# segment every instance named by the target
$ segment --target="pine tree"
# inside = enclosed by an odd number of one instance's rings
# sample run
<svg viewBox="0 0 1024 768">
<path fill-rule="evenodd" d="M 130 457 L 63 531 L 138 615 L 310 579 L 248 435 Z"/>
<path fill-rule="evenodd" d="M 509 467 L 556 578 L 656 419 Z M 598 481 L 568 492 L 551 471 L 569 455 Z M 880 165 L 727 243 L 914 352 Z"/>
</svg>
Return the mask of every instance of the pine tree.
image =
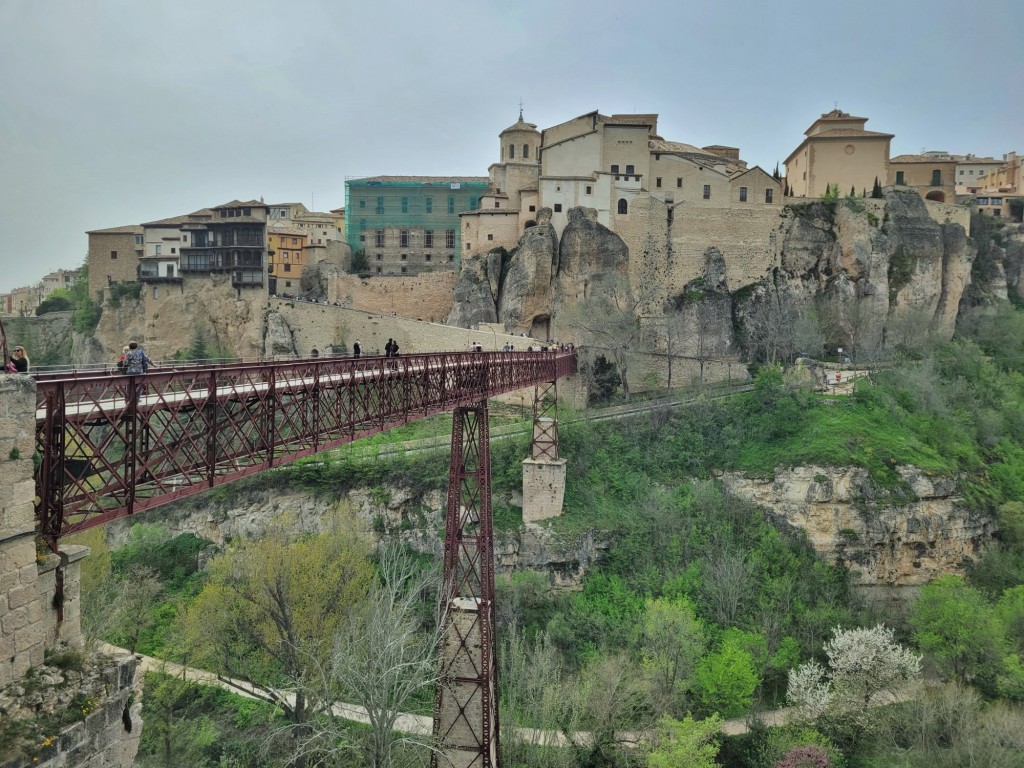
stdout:
<svg viewBox="0 0 1024 768">
<path fill-rule="evenodd" d="M 855 186 L 851 184 L 851 189 L 849 195 L 851 197 L 856 197 Z"/>
<path fill-rule="evenodd" d="M 779 180 L 781 179 L 778 162 L 777 162 L 774 170 L 772 175 L 775 180 Z"/>
</svg>

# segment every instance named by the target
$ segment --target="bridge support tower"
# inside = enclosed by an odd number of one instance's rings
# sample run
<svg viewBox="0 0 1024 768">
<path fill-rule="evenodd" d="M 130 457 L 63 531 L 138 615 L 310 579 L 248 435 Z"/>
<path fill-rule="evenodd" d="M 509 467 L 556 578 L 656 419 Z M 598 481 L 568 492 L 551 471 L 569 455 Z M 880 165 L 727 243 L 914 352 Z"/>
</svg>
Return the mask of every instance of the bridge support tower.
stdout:
<svg viewBox="0 0 1024 768">
<path fill-rule="evenodd" d="M 496 633 L 493 532 L 488 417 L 486 400 L 472 406 L 456 408 L 453 415 L 452 444 L 446 524 L 440 648 L 440 674 L 435 693 L 434 737 L 444 757 L 432 755 L 431 768 L 493 768 L 498 766 L 498 667 Z"/>
<path fill-rule="evenodd" d="M 534 387 L 533 420 L 533 431 L 530 456 L 523 461 L 523 519 L 526 524 L 561 515 L 564 498 L 566 471 L 566 460 L 558 456 L 557 403 L 557 382 L 550 382 Z"/>
</svg>

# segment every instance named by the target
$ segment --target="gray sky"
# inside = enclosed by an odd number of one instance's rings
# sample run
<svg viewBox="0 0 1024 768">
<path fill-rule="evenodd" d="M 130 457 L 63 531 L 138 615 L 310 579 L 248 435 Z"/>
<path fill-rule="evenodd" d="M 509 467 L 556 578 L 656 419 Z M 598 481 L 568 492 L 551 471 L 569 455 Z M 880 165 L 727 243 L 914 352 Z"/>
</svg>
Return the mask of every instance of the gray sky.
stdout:
<svg viewBox="0 0 1024 768">
<path fill-rule="evenodd" d="M 1021 0 L 751 1 L 537 1 L 261 0 L 0 0 L 0 222 L 0 292 L 35 281 L 49 270 L 79 266 L 88 247 L 85 231 L 153 220 L 240 198 L 302 202 L 321 211 L 344 205 L 344 177 L 369 174 L 484 175 L 498 154 L 497 133 L 517 120 L 520 97 L 528 120 L 543 128 L 590 111 L 658 113 L 661 136 L 697 145 L 722 144 L 741 147 L 741 157 L 770 171 L 796 147 L 809 123 L 836 103 L 845 111 L 870 118 L 867 128 L 894 133 L 893 155 L 931 149 L 996 156 L 1024 147 L 1024 4 Z"/>
</svg>

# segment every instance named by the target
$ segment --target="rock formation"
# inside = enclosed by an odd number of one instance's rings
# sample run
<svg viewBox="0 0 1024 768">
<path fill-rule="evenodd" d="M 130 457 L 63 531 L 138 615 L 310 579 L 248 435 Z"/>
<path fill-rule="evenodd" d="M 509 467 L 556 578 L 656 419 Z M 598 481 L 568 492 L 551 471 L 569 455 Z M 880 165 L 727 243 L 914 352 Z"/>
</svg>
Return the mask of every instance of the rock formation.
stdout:
<svg viewBox="0 0 1024 768">
<path fill-rule="evenodd" d="M 737 473 L 725 473 L 721 479 L 730 493 L 763 506 L 778 524 L 805 531 L 809 542 L 826 560 L 849 567 L 854 587 L 870 602 L 885 602 L 898 609 L 907 606 L 917 594 L 917 589 L 943 573 L 961 572 L 980 556 L 991 539 L 991 522 L 968 513 L 962 504 L 954 478 L 929 476 L 915 467 L 903 466 L 896 468 L 907 486 L 911 500 L 900 503 L 875 503 L 876 491 L 865 469 L 854 467 L 811 467 L 779 469 L 773 479 L 751 479 Z"/>
<path fill-rule="evenodd" d="M 543 207 L 538 213 L 538 224 L 525 230 L 510 261 L 507 273 L 502 281 L 498 305 L 498 319 L 510 333 L 531 332 L 537 319 L 550 317 L 552 310 L 552 281 L 555 275 L 558 256 L 558 239 L 551 221 L 551 210 Z"/>
<path fill-rule="evenodd" d="M 264 339 L 263 356 L 272 358 L 278 355 L 292 355 L 297 353 L 292 331 L 285 319 L 278 311 L 268 311 L 266 319 L 266 333 Z"/>
</svg>

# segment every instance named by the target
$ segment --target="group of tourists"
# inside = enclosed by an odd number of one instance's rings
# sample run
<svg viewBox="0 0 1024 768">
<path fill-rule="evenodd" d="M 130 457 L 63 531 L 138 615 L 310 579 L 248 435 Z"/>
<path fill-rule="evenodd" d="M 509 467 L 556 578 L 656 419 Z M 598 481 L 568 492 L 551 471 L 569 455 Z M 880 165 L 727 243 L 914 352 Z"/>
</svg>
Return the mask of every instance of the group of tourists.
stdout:
<svg viewBox="0 0 1024 768">
<path fill-rule="evenodd" d="M 118 372 L 128 375 L 140 375 L 145 373 L 152 367 L 156 367 L 155 365 L 138 343 L 137 341 L 132 340 L 122 348 L 122 353 L 117 363 Z"/>
</svg>

